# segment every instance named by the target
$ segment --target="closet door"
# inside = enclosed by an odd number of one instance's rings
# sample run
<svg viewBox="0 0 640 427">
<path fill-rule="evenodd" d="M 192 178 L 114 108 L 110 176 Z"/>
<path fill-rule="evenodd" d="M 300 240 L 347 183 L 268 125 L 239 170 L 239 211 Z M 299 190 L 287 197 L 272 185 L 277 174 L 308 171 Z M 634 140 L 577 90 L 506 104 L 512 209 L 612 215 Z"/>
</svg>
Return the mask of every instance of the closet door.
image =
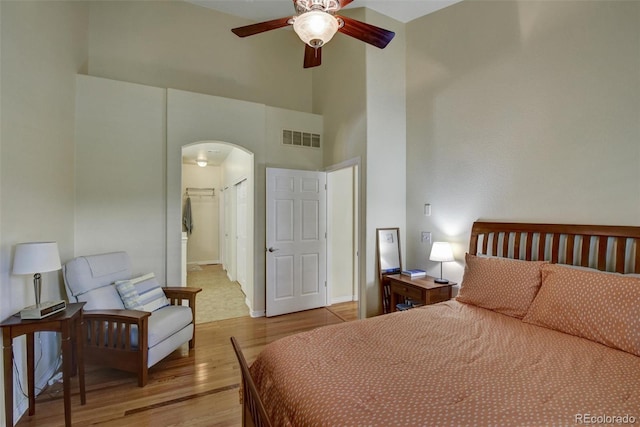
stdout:
<svg viewBox="0 0 640 427">
<path fill-rule="evenodd" d="M 247 186 L 247 181 L 243 179 L 240 183 L 236 184 L 236 279 L 241 286 L 242 291 L 246 294 L 247 292 L 246 286 L 247 270 Z"/>
</svg>

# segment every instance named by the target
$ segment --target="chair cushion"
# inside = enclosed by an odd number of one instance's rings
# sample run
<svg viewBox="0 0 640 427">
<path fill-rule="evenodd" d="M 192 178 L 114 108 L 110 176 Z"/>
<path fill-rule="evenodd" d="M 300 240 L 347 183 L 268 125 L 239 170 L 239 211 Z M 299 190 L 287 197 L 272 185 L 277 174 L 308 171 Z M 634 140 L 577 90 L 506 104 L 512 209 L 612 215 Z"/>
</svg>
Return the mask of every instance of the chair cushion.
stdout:
<svg viewBox="0 0 640 427">
<path fill-rule="evenodd" d="M 169 337 L 179 331 L 192 322 L 192 315 L 191 308 L 187 306 L 179 306 L 169 305 L 153 312 L 149 318 L 148 333 L 148 347 L 151 348 Z M 137 328 L 132 328 L 132 343 L 138 343 Z"/>
<path fill-rule="evenodd" d="M 93 310 L 126 309 L 117 291 L 115 286 L 111 284 L 82 294 L 77 296 L 76 301 L 86 303 L 83 309 L 86 311 Z"/>
<path fill-rule="evenodd" d="M 89 256 L 84 256 L 78 257 L 66 263 L 63 267 L 63 274 L 65 284 L 69 297 L 76 297 L 91 291 L 108 285 L 112 285 L 115 281 L 127 279 L 131 278 L 131 266 L 129 258 L 126 252 L 115 252 L 105 254 Z M 117 295 L 115 288 L 112 291 Z"/>
</svg>

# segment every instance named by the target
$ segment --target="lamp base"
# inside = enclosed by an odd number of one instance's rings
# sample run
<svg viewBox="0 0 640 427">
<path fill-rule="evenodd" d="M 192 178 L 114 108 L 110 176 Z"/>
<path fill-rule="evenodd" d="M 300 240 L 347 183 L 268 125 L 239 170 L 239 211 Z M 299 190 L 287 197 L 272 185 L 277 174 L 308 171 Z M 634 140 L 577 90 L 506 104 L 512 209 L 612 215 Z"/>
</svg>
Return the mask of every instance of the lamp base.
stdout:
<svg viewBox="0 0 640 427">
<path fill-rule="evenodd" d="M 65 310 L 66 306 L 66 302 L 63 300 L 58 301 L 50 301 L 39 304 L 34 305 L 27 307 L 20 311 L 20 315 L 21 319 L 41 319 L 52 315 Z"/>
<path fill-rule="evenodd" d="M 433 282 L 440 284 L 447 284 L 450 282 L 447 279 L 437 278 L 433 280 L 435 281 Z"/>
</svg>

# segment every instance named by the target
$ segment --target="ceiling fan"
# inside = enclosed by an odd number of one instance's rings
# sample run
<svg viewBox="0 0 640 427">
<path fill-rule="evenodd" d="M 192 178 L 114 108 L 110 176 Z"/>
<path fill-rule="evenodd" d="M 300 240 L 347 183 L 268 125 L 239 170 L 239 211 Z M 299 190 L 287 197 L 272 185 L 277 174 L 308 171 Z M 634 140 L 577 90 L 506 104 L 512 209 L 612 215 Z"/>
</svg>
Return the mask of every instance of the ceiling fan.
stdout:
<svg viewBox="0 0 640 427">
<path fill-rule="evenodd" d="M 245 37 L 292 25 L 295 32 L 305 44 L 304 63 L 304 68 L 318 67 L 321 63 L 322 47 L 332 39 L 337 31 L 382 49 L 385 48 L 395 35 L 395 33 L 376 26 L 343 16 L 335 15 L 340 10 L 349 4 L 354 0 L 293 0 L 296 11 L 296 15 L 236 28 L 231 31 L 240 37 Z"/>
</svg>

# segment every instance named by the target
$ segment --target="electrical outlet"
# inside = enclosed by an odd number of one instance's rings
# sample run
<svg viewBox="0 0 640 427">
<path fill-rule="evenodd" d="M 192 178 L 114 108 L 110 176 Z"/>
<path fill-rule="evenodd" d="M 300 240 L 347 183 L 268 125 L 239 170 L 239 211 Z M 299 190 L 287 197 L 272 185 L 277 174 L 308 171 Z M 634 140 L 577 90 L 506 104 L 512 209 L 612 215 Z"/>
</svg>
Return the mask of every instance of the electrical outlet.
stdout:
<svg viewBox="0 0 640 427">
<path fill-rule="evenodd" d="M 422 233 L 421 231 L 421 242 L 423 243 L 430 244 L 431 242 L 431 232 L 427 232 L 423 231 Z"/>
</svg>

